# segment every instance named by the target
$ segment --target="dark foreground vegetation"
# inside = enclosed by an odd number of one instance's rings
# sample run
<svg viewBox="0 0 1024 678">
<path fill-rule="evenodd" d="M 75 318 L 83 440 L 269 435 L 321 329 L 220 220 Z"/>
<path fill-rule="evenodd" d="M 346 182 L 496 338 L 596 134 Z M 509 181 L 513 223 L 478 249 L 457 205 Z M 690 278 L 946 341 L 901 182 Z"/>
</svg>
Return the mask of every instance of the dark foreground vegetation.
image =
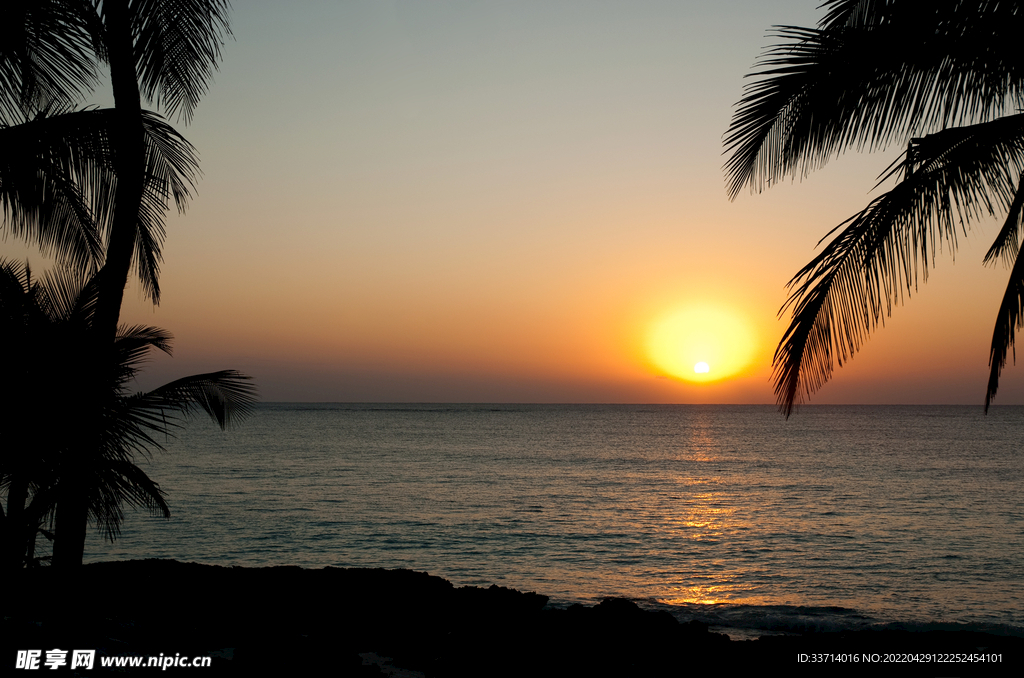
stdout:
<svg viewBox="0 0 1024 678">
<path fill-rule="evenodd" d="M 714 675 L 1023 675 L 1024 639 L 969 632 L 862 632 L 764 637 L 755 641 L 733 641 L 698 622 L 680 623 L 667 612 L 646 611 L 623 599 L 607 600 L 593 607 L 546 608 L 547 597 L 494 586 L 456 588 L 444 579 L 406 570 L 266 568 L 232 568 L 157 560 L 89 564 L 69 575 L 47 568 L 21 571 L 21 581 L 5 581 L 0 674 L 31 675 L 38 672 L 15 669 L 17 650 L 96 649 L 95 669 L 57 668 L 52 675 L 91 675 L 132 670 L 100 667 L 101 656 L 212 656 L 211 667 L 167 670 L 199 676 L 312 675 L 353 676 L 645 676 Z M 922 653 L 1001 654 L 1002 663 L 816 663 L 814 653 L 899 654 Z M 139 668 L 134 673 L 150 676 L 165 673 L 157 668 Z"/>
</svg>

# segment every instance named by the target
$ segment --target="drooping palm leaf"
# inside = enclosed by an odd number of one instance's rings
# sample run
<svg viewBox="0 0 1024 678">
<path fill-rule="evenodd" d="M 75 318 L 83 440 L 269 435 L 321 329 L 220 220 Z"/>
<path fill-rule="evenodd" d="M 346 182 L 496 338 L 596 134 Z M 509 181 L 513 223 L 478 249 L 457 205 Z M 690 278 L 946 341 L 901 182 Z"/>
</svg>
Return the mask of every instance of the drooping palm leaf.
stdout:
<svg viewBox="0 0 1024 678">
<path fill-rule="evenodd" d="M 114 345 L 116 360 L 127 368 L 137 369 L 146 358 L 151 349 L 160 350 L 168 355 L 172 354 L 172 335 L 167 331 L 159 328 L 148 326 L 136 325 L 128 327 L 120 327 Z M 125 379 L 135 378 L 130 376 Z"/>
<path fill-rule="evenodd" d="M 226 35 L 230 35 L 227 17 L 230 4 L 227 0 L 138 0 L 131 5 L 136 58 L 141 90 L 144 96 L 169 113 L 179 113 L 189 121 L 220 59 L 220 50 Z"/>
<path fill-rule="evenodd" d="M 109 235 L 115 210 L 116 178 L 113 166 L 113 129 L 119 122 L 114 109 L 95 109 L 56 114 L 41 112 L 35 119 L 13 127 L 0 128 L 0 146 L 8 152 L 0 155 L 0 200 L 5 222 L 15 235 L 37 242 L 43 251 L 82 270 L 98 267 L 103 251 L 100 237 Z M 196 149 L 154 112 L 142 112 L 146 161 L 142 201 L 136 225 L 136 267 L 145 292 L 155 301 L 159 301 L 159 274 L 165 215 L 172 200 L 180 212 L 186 208 L 199 173 Z"/>
<path fill-rule="evenodd" d="M 826 383 L 835 368 L 854 355 L 870 332 L 890 314 L 893 306 L 916 287 L 919 278 L 926 279 L 929 264 L 944 241 L 951 252 L 955 249 L 957 226 L 992 214 L 1013 202 L 1024 161 L 1024 114 L 976 125 L 951 129 L 914 141 L 904 156 L 885 176 L 904 176 L 894 188 L 873 200 L 866 209 L 839 226 L 843 230 L 789 283 L 793 293 L 780 313 L 792 309 L 793 317 L 773 360 L 776 397 L 787 417 L 795 405 Z"/>
<path fill-rule="evenodd" d="M 1018 242 L 1024 214 L 1024 175 L 1022 175 L 1013 199 L 1010 205 L 1003 225 L 990 248 L 984 258 L 983 263 L 988 264 L 1000 257 L 1007 266 L 1012 266 L 1015 260 L 1014 253 L 1018 251 Z"/>
<path fill-rule="evenodd" d="M 1007 286 L 998 311 L 990 351 L 990 374 L 986 390 L 985 411 L 987 411 L 997 391 L 1000 374 L 1006 363 L 1008 353 L 1014 345 L 1016 330 L 1024 326 L 1024 248 L 1021 248 L 1012 267 Z"/>
<path fill-rule="evenodd" d="M 876 148 L 942 127 L 989 120 L 1024 100 L 1024 61 L 1013 38 L 1024 28 L 1024 14 L 1015 3 L 968 3 L 945 0 L 925 5 L 919 3 L 829 2 L 835 12 L 816 28 L 780 27 L 777 34 L 784 42 L 768 49 L 755 67 L 755 81 L 747 86 L 726 135 L 728 191 L 734 198 L 745 185 L 757 191 L 787 176 L 804 175 L 850 147 Z"/>
<path fill-rule="evenodd" d="M 69 107 L 96 84 L 97 74 L 91 34 L 94 30 L 95 10 L 89 0 L 5 0 L 0 5 L 0 123 L 15 124 L 30 112 L 49 106 Z"/>
<path fill-rule="evenodd" d="M 169 383 L 145 394 L 138 395 L 131 405 L 136 412 L 159 413 L 162 418 L 167 411 L 177 411 L 187 416 L 203 411 L 216 421 L 221 428 L 226 428 L 234 422 L 251 415 L 256 399 L 256 390 L 248 376 L 231 370 L 189 376 Z"/>
<path fill-rule="evenodd" d="M 181 214 L 185 211 L 200 172 L 196 151 L 188 142 L 160 117 L 148 111 L 143 111 L 143 118 L 147 149 L 146 156 L 146 179 L 139 213 L 135 255 L 137 272 L 146 293 L 155 302 L 159 302 L 160 295 L 159 280 L 159 264 L 162 259 L 161 252 L 165 234 L 165 214 L 172 200 Z"/>
<path fill-rule="evenodd" d="M 90 486 L 94 489 L 89 498 L 89 513 L 111 543 L 119 536 L 124 517 L 124 508 L 146 509 L 170 518 L 170 509 L 165 500 L 166 495 L 152 479 L 134 463 L 121 459 L 108 459 L 96 467 L 94 477 L 90 478 Z"/>
<path fill-rule="evenodd" d="M 101 206 L 114 179 L 109 163 L 110 151 L 103 119 L 93 111 L 51 115 L 44 110 L 34 119 L 12 127 L 0 127 L 0 198 L 4 222 L 14 235 L 38 244 L 44 253 L 56 255 L 59 261 L 70 264 L 81 270 L 95 266 L 102 256 L 100 237 L 93 209 Z"/>
<path fill-rule="evenodd" d="M 143 189 L 136 225 L 134 258 L 136 271 L 145 293 L 157 304 L 160 299 L 159 272 L 164 238 L 166 213 L 172 201 L 181 214 L 185 211 L 200 173 L 197 152 L 191 144 L 158 115 L 149 111 L 142 111 L 145 153 L 145 165 Z M 115 192 L 104 193 L 104 200 L 94 202 L 100 227 L 109 237 L 115 214 Z M 117 112 L 112 109 L 102 109 L 109 134 L 118 123 Z"/>
<path fill-rule="evenodd" d="M 95 308 L 97 291 L 94 279 L 95 275 L 86 277 L 78 271 L 61 267 L 55 267 L 43 275 L 32 287 L 34 296 L 33 303 L 46 314 L 52 324 L 64 324 L 78 332 L 88 331 Z M 73 340 L 69 332 L 68 341 Z"/>
</svg>

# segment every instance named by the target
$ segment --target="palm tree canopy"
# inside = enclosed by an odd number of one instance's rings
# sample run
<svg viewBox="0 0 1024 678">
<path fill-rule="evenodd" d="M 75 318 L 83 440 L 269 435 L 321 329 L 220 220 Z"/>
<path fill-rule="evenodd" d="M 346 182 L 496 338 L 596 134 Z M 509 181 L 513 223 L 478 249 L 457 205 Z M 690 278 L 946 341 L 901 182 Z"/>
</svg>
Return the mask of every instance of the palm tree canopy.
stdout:
<svg viewBox="0 0 1024 678">
<path fill-rule="evenodd" d="M 48 340 L 21 344 L 36 366 L 59 364 L 52 383 L 61 388 L 24 399 L 23 417 L 9 420 L 16 431 L 43 418 L 34 408 L 59 396 L 73 405 L 65 431 L 74 431 L 75 441 L 48 436 L 42 456 L 53 473 L 39 473 L 35 497 L 51 497 L 60 506 L 70 506 L 67 533 L 85 534 L 84 488 L 89 512 L 115 535 L 124 502 L 166 509 L 156 485 L 132 473 L 132 454 L 159 447 L 153 435 L 168 432 L 178 421 L 165 413 L 185 415 L 204 409 L 224 427 L 232 417 L 244 416 L 254 397 L 247 377 L 231 371 L 190 377 L 150 394 L 129 397 L 123 389 L 149 349 L 169 350 L 170 336 L 154 328 L 118 328 L 122 296 L 133 263 L 149 297 L 159 302 L 159 267 L 164 215 L 172 199 L 183 210 L 198 171 L 193 149 L 158 116 L 142 109 L 141 99 L 189 121 L 217 65 L 224 37 L 228 35 L 227 0 L 6 0 L 0 6 L 0 143 L 6 154 L 0 162 L 0 203 L 4 225 L 73 268 L 66 276 L 92 276 L 77 288 L 73 280 L 32 282 L 26 267 L 18 303 L 10 280 L 0 282 L 16 312 L 0 311 L 13 331 L 0 342 L 25 340 L 35 335 Z M 111 111 L 74 111 L 97 81 L 98 66 L 107 64 L 116 107 Z M 60 538 L 66 564 L 81 563 L 81 539 Z M 5 395 L 24 394 L 11 384 L 30 385 L 32 375 L 10 372 Z"/>
<path fill-rule="evenodd" d="M 158 303 L 160 250 L 164 235 L 164 215 L 171 197 L 182 210 L 199 171 L 193 148 L 156 114 L 138 110 L 139 95 L 165 111 L 189 122 L 221 58 L 221 46 L 230 32 L 227 19 L 230 3 L 225 0 L 6 0 L 0 7 L 0 135 L 6 158 L 0 161 L 0 200 L 5 222 L 13 233 L 39 245 L 44 253 L 81 268 L 106 264 L 102 256 L 120 261 L 121 275 L 126 275 L 131 257 L 147 295 Z M 109 64 L 113 72 L 116 54 L 125 54 L 115 80 L 131 79 L 136 108 L 128 113 L 141 117 L 142 146 L 126 147 L 124 134 L 115 134 L 126 127 L 121 104 L 109 111 L 73 111 L 97 82 L 99 64 Z M 115 175 L 140 174 L 141 205 L 117 212 Z M 122 246 L 114 248 L 114 222 Z M 117 275 L 107 282 L 116 286 Z M 127 40 L 128 48 L 117 51 Z"/>
<path fill-rule="evenodd" d="M 802 176 L 850 147 L 869 150 L 900 142 L 907 150 L 880 178 L 879 186 L 894 180 L 896 185 L 825 236 L 836 236 L 788 283 L 792 293 L 782 310 L 794 315 L 774 357 L 775 392 L 785 415 L 830 379 L 835 368 L 852 357 L 872 330 L 923 280 L 939 248 L 955 251 L 957 232 L 979 219 L 1005 213 L 1006 221 L 985 259 L 1015 262 L 993 337 L 986 409 L 997 389 L 998 377 L 1020 321 L 1024 275 L 1019 246 L 1024 189 L 1020 179 L 1024 165 L 1024 116 L 1012 113 L 1024 105 L 1024 59 L 1014 45 L 1024 23 L 1024 10 L 1018 3 L 948 0 L 926 3 L 873 0 L 830 0 L 823 5 L 827 13 L 816 28 L 781 27 L 778 34 L 785 42 L 766 50 L 726 133 L 728 191 L 733 198 L 745 186 L 756 192 L 788 176 Z"/>
<path fill-rule="evenodd" d="M 189 122 L 221 57 L 220 49 L 230 30 L 227 18 L 231 3 L 226 0 L 135 0 L 129 6 L 135 49 L 136 66 L 142 94 L 157 106 L 171 114 L 178 113 Z"/>
<path fill-rule="evenodd" d="M 92 35 L 98 30 L 95 8 L 89 0 L 5 0 L 0 6 L 0 123 L 14 124 L 33 112 L 51 106 L 66 107 L 72 105 L 95 86 L 98 78 Z"/>
<path fill-rule="evenodd" d="M 768 49 L 757 65 L 724 139 L 730 157 L 726 165 L 730 196 L 735 196 L 746 186 L 758 191 L 785 177 L 806 174 L 848 148 L 873 149 L 953 125 L 988 120 L 1024 103 L 1024 61 L 1014 43 L 1024 25 L 1024 9 L 1014 2 L 942 0 L 926 3 L 885 0 L 829 0 L 822 5 L 829 10 L 817 28 L 777 27 L 778 36 L 785 41 Z"/>
<path fill-rule="evenodd" d="M 225 37 L 231 35 L 227 16 L 231 7 L 229 0 L 4 0 L 0 8 L 0 121 L 11 125 L 34 111 L 54 105 L 65 107 L 74 105 L 98 83 L 98 64 L 110 61 L 108 26 L 120 10 L 126 13 L 126 23 L 134 47 L 133 59 L 142 94 L 154 105 L 189 121 L 219 61 Z"/>
<path fill-rule="evenodd" d="M 34 280 L 28 267 L 0 260 L 0 346 L 6 354 L 19 353 L 21 361 L 4 363 L 0 435 L 7 450 L 24 450 L 20 453 L 7 452 L 0 461 L 0 488 L 16 473 L 31 471 L 36 495 L 57 502 L 62 484 L 74 483 L 86 486 L 89 514 L 111 540 L 117 536 L 123 519 L 123 506 L 144 507 L 167 514 L 169 510 L 160 487 L 135 465 L 136 454 L 145 456 L 162 449 L 160 437 L 171 435 L 191 416 L 203 410 L 222 427 L 251 414 L 256 393 L 249 377 L 232 370 L 189 376 L 146 393 L 131 394 L 128 390 L 152 349 L 171 353 L 171 334 L 158 328 L 139 326 L 121 328 L 106 362 L 91 353 L 94 345 L 89 339 L 97 306 L 98 288 L 97 279 L 62 268 Z M 60 426 L 53 426 L 52 418 L 60 417 Z M 29 447 L 18 441 L 32 441 Z"/>
<path fill-rule="evenodd" d="M 58 261 L 82 271 L 98 269 L 103 257 L 102 240 L 109 239 L 114 217 L 116 179 L 112 135 L 118 121 L 115 109 L 90 109 L 59 113 L 40 111 L 34 118 L 16 126 L 0 127 L 0 145 L 6 152 L 0 156 L 0 206 L 4 223 L 15 235 L 38 244 L 44 253 L 57 255 Z M 172 200 L 181 212 L 186 208 L 199 173 L 197 153 L 191 145 L 158 115 L 144 110 L 143 123 L 146 164 L 143 198 L 137 224 L 135 264 L 145 292 L 159 302 L 159 267 L 164 236 L 164 215 Z"/>
</svg>

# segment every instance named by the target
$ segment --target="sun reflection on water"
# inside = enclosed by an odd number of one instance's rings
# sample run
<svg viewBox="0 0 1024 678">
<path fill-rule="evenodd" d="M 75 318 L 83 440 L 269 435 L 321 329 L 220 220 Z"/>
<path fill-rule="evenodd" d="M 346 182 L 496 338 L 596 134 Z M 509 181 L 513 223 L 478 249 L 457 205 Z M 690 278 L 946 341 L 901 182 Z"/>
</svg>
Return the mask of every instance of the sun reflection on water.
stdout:
<svg viewBox="0 0 1024 678">
<path fill-rule="evenodd" d="M 730 498 L 731 481 L 722 471 L 730 462 L 723 453 L 718 437 L 706 417 L 697 414 L 680 442 L 675 473 L 663 479 L 677 488 L 670 501 L 663 504 L 654 523 L 663 525 L 672 540 L 683 540 L 704 555 L 704 567 L 694 570 L 676 572 L 672 583 L 665 581 L 656 597 L 659 602 L 671 605 L 716 605 L 726 603 L 746 602 L 750 597 L 749 573 L 741 566 L 724 567 L 719 549 L 727 548 L 737 533 L 747 529 L 744 517 Z"/>
<path fill-rule="evenodd" d="M 711 605 L 726 602 L 726 596 L 722 595 L 727 591 L 727 587 L 716 585 L 681 587 L 673 589 L 669 594 L 659 599 L 659 602 L 670 605 L 699 604 Z"/>
</svg>

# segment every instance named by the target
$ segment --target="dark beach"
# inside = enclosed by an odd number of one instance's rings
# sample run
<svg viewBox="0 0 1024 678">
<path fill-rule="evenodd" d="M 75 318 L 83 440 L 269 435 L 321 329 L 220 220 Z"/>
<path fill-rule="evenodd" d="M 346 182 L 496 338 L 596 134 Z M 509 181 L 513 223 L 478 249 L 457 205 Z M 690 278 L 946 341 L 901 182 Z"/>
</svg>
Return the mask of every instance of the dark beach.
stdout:
<svg viewBox="0 0 1024 678">
<path fill-rule="evenodd" d="M 2 639 L 5 673 L 15 667 L 18 650 L 93 649 L 97 657 L 92 671 L 59 666 L 57 675 L 90 675 L 107 672 L 151 674 L 161 668 L 102 668 L 100 658 L 118 656 L 211 657 L 211 666 L 166 669 L 195 675 L 490 676 L 658 676 L 727 671 L 726 675 L 780 672 L 784 675 L 1021 675 L 1024 639 L 963 631 L 866 631 L 761 637 L 752 641 L 733 641 L 698 622 L 681 623 L 665 611 L 647 611 L 626 600 L 610 599 L 592 607 L 548 608 L 546 596 L 494 586 L 456 588 L 444 579 L 413 571 L 372 569 L 233 568 L 163 560 L 87 564 L 72 578 L 59 578 L 48 568 L 23 571 L 19 582 L 7 581 Z M 953 661 L 922 661 L 929 652 Z M 979 655 L 998 656 L 1001 662 L 977 662 Z"/>
</svg>

